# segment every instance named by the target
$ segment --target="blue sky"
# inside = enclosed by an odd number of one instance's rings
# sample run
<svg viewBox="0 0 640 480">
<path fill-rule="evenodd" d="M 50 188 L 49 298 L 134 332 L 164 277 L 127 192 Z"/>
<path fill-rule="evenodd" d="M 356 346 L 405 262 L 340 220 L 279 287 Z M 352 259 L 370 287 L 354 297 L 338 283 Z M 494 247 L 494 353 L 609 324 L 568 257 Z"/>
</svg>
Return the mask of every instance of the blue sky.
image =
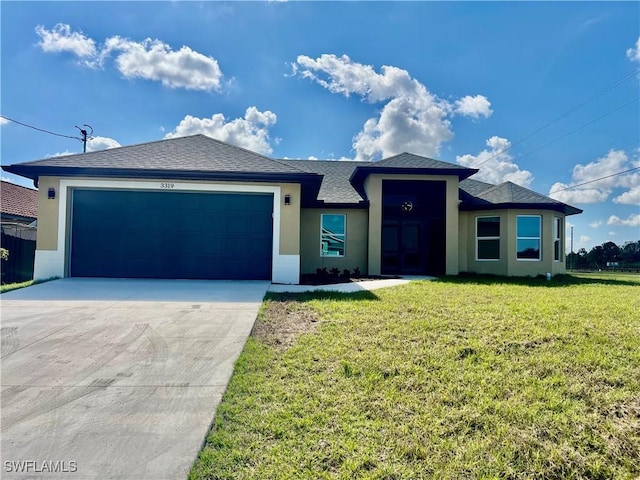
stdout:
<svg viewBox="0 0 640 480">
<path fill-rule="evenodd" d="M 474 178 L 495 183 L 510 180 L 584 209 L 584 214 L 568 218 L 575 231 L 574 250 L 611 240 L 619 244 L 640 238 L 640 74 L 640 5 L 636 2 L 495 2 L 319 3 L 285 2 L 1 2 L 1 115 L 64 135 L 79 135 L 75 125 L 90 124 L 95 132 L 89 150 L 133 144 L 200 132 L 277 158 L 344 159 L 374 160 L 405 151 L 481 169 Z M 0 119 L 2 165 L 81 151 L 80 141 L 49 135 Z M 30 186 L 27 180 L 2 172 L 2 178 Z M 630 172 L 595 182 L 591 180 L 636 168 Z"/>
</svg>

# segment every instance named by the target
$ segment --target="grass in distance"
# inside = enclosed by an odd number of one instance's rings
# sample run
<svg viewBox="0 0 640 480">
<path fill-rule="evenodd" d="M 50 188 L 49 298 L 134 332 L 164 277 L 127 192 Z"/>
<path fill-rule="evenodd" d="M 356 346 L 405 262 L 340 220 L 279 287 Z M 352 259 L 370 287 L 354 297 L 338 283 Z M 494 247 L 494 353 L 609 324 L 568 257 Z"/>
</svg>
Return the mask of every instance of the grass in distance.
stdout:
<svg viewBox="0 0 640 480">
<path fill-rule="evenodd" d="M 191 471 L 189 479 L 289 479 L 355 478 L 388 479 L 528 478 L 551 479 L 608 478 L 635 479 L 640 473 L 640 285 L 635 278 L 581 279 L 568 276 L 553 281 L 491 278 L 449 278 L 360 294 L 270 295 L 264 305 L 253 334 L 237 363 L 235 373 L 219 407 L 207 443 Z"/>
</svg>

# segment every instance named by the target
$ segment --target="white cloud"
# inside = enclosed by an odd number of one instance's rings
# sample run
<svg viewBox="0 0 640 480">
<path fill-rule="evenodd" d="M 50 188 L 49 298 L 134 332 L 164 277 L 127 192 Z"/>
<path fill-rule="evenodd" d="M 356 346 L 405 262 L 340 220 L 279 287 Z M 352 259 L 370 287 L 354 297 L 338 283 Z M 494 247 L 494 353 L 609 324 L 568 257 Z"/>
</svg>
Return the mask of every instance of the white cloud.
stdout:
<svg viewBox="0 0 640 480">
<path fill-rule="evenodd" d="M 578 245 L 586 245 L 590 242 L 591 238 L 590 237 L 585 235 L 581 235 L 578 240 Z"/>
<path fill-rule="evenodd" d="M 615 236 L 619 235 L 617 233 L 613 231 L 609 231 L 608 234 L 610 236 Z"/>
<path fill-rule="evenodd" d="M 315 59 L 304 55 L 298 56 L 296 62 L 292 64 L 292 74 L 312 80 L 331 92 L 349 97 L 355 94 L 370 103 L 384 103 L 377 117 L 369 118 L 352 140 L 356 160 L 374 160 L 406 151 L 417 154 L 431 156 L 438 154 L 441 144 L 454 138 L 449 118 L 458 113 L 476 118 L 487 113 L 490 103 L 483 96 L 467 97 L 461 101 L 461 109 L 457 110 L 455 105 L 435 95 L 405 70 L 392 66 L 382 66 L 379 73 L 371 66 L 354 62 L 346 55 L 324 54 Z"/>
<path fill-rule="evenodd" d="M 455 102 L 455 108 L 456 112 L 462 115 L 469 116 L 477 119 L 481 116 L 487 117 L 491 116 L 493 112 L 490 108 L 491 104 L 485 96 L 481 95 L 477 95 L 474 97 L 470 96 L 466 96 Z"/>
<path fill-rule="evenodd" d="M 277 122 L 277 115 L 270 111 L 261 112 L 253 105 L 247 109 L 243 118 L 238 118 L 227 121 L 222 113 L 215 114 L 210 118 L 199 118 L 187 115 L 172 132 L 168 133 L 164 138 L 171 138 L 197 134 L 203 134 L 231 144 L 264 154 L 272 154 L 269 135 L 269 128 Z"/>
<path fill-rule="evenodd" d="M 594 221 L 589 224 L 589 227 L 594 228 L 598 228 L 603 225 L 603 222 L 601 221 Z"/>
<path fill-rule="evenodd" d="M 38 45 L 46 52 L 70 52 L 81 58 L 89 58 L 93 57 L 97 54 L 96 45 L 94 40 L 86 36 L 81 32 L 72 32 L 68 24 L 57 23 L 50 31 L 41 25 L 38 25 L 35 29 L 36 33 L 41 39 Z"/>
<path fill-rule="evenodd" d="M 626 52 L 627 57 L 632 61 L 640 62 L 640 38 L 639 36 L 634 47 L 628 49 Z"/>
<path fill-rule="evenodd" d="M 68 150 L 66 150 L 62 152 L 58 152 L 51 154 L 45 155 L 45 158 L 56 157 L 71 155 L 73 155 L 78 153 L 80 152 L 72 152 Z"/>
<path fill-rule="evenodd" d="M 118 70 L 127 78 L 140 78 L 159 81 L 164 85 L 171 88 L 181 88 L 197 90 L 219 90 L 223 76 L 217 61 L 213 58 L 197 52 L 186 46 L 182 46 L 179 51 L 173 51 L 170 46 L 158 40 L 152 40 L 148 38 L 141 42 L 136 42 L 116 36 L 106 40 L 102 55 L 103 59 L 112 52 L 120 52 L 114 57 Z"/>
<path fill-rule="evenodd" d="M 615 215 L 611 215 L 607 221 L 607 225 L 623 226 L 634 227 L 640 227 L 640 214 L 631 214 L 628 218 L 624 220 Z"/>
<path fill-rule="evenodd" d="M 621 204 L 640 205 L 640 186 L 635 186 L 628 191 L 623 193 L 617 197 L 613 198 L 613 202 L 616 203 Z"/>
<path fill-rule="evenodd" d="M 638 194 L 636 190 L 640 185 L 640 173 L 634 172 L 618 175 L 619 172 L 626 171 L 638 165 L 630 160 L 623 150 L 610 150 L 607 155 L 585 165 L 578 164 L 573 168 L 571 182 L 567 184 L 558 182 L 551 187 L 549 196 L 560 201 L 568 203 L 599 203 L 607 200 L 615 188 L 630 189 L 614 199 L 615 203 L 629 203 L 633 204 Z M 579 185 L 589 183 L 583 187 Z M 577 188 L 566 189 L 573 186 Z"/>
<path fill-rule="evenodd" d="M 116 66 L 125 78 L 139 78 L 160 82 L 167 87 L 209 91 L 220 90 L 223 75 L 216 59 L 193 50 L 185 45 L 176 51 L 160 40 L 147 38 L 141 42 L 137 42 L 117 36 L 108 37 L 101 47 L 92 39 L 79 32 L 73 32 L 68 24 L 57 24 L 53 29 L 48 30 L 42 26 L 36 27 L 36 32 L 41 38 L 39 45 L 45 52 L 71 52 L 81 59 L 83 65 L 95 68 L 102 68 L 107 60 L 113 53 Z"/>
<path fill-rule="evenodd" d="M 482 163 L 479 172 L 472 177 L 475 179 L 496 184 L 502 183 L 508 181 L 527 187 L 530 185 L 534 178 L 530 171 L 525 170 L 521 170 L 517 164 L 513 162 L 513 157 L 507 152 L 511 144 L 507 139 L 496 136 L 487 139 L 486 143 L 489 148 L 482 151 L 477 155 L 468 154 L 456 157 L 457 162 L 461 165 L 472 168 Z"/>
<path fill-rule="evenodd" d="M 108 149 L 119 147 L 121 146 L 119 142 L 111 138 L 98 136 L 96 136 L 87 141 L 87 152 L 91 152 Z"/>
<path fill-rule="evenodd" d="M 96 137 L 90 137 L 87 142 L 87 152 L 93 152 L 112 148 L 121 147 L 120 143 L 113 139 L 108 137 L 94 136 Z M 53 157 L 57 157 L 71 155 L 76 155 L 82 152 L 76 151 L 72 151 L 66 150 L 62 152 L 58 152 L 51 154 L 45 156 L 48 158 Z"/>
<path fill-rule="evenodd" d="M 0 117 L 0 126 L 9 123 L 9 120 L 7 120 L 4 118 Z"/>
</svg>

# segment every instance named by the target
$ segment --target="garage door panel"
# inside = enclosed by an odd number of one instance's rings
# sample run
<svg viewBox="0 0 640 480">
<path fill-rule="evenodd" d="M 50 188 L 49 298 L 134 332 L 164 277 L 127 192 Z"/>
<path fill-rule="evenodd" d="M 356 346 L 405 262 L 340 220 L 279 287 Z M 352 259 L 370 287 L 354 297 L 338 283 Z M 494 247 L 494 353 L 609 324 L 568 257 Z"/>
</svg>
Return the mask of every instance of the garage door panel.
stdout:
<svg viewBox="0 0 640 480">
<path fill-rule="evenodd" d="M 262 194 L 121 191 L 111 190 L 75 190 L 73 195 L 71 237 L 70 272 L 72 276 L 90 276 L 148 278 L 236 278 L 269 279 L 271 275 L 272 245 L 273 230 L 272 223 L 273 196 Z"/>
</svg>

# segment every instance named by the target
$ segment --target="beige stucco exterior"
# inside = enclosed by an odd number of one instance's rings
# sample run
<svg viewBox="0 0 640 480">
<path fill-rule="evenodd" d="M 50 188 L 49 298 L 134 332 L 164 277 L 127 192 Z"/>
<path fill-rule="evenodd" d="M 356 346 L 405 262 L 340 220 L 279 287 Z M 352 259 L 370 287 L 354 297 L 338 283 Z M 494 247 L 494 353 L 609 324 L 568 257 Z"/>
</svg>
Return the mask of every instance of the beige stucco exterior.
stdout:
<svg viewBox="0 0 640 480">
<path fill-rule="evenodd" d="M 36 246 L 37 250 L 56 250 L 58 247 L 58 216 L 60 195 L 59 194 L 59 178 L 53 177 L 40 177 L 38 184 L 38 210 L 37 233 L 37 239 Z M 48 199 L 48 192 L 50 188 L 54 188 L 56 193 L 56 199 Z"/>
<path fill-rule="evenodd" d="M 459 180 L 457 176 L 449 175 L 394 175 L 372 174 L 366 178 L 364 185 L 365 191 L 370 202 L 369 213 L 368 238 L 368 260 L 369 274 L 376 275 L 381 274 L 381 247 L 382 225 L 382 180 L 405 180 L 446 181 L 446 249 L 445 270 L 447 275 L 455 275 L 459 273 L 458 237 L 458 210 Z"/>
<path fill-rule="evenodd" d="M 544 275 L 548 272 L 552 275 L 566 273 L 565 258 L 565 234 L 564 230 L 565 218 L 564 214 L 548 210 L 527 210 L 505 209 L 503 210 L 485 210 L 460 213 L 460 271 L 482 274 L 489 274 L 513 276 L 531 276 Z M 518 260 L 516 252 L 517 236 L 516 219 L 520 215 L 541 215 L 541 260 Z M 477 260 L 476 243 L 476 218 L 485 216 L 500 217 L 500 260 Z M 562 225 L 560 236 L 561 253 L 559 262 L 554 260 L 554 240 L 553 236 L 554 228 L 554 218 L 560 218 Z"/>
<path fill-rule="evenodd" d="M 327 271 L 337 267 L 341 272 L 346 269 L 353 271 L 356 267 L 363 273 L 367 273 L 367 248 L 368 214 L 367 209 L 327 209 L 312 208 L 301 210 L 300 248 L 301 262 L 301 274 L 315 273 L 317 268 L 327 268 Z M 344 257 L 324 257 L 320 255 L 320 242 L 321 214 L 346 214 L 346 244 Z"/>
<path fill-rule="evenodd" d="M 527 210 L 505 209 L 474 211 L 458 211 L 458 176 L 370 174 L 365 181 L 364 188 L 370 204 L 368 209 L 330 208 L 301 208 L 301 188 L 299 184 L 287 183 L 269 183 L 215 182 L 163 179 L 146 180 L 134 179 L 119 179 L 73 178 L 75 188 L 83 188 L 83 181 L 89 185 L 97 180 L 116 183 L 118 188 L 148 188 L 161 191 L 160 183 L 173 182 L 187 190 L 186 185 L 209 191 L 217 185 L 224 185 L 227 189 L 237 185 L 240 192 L 243 188 L 259 186 L 266 187 L 279 194 L 279 251 L 282 268 L 289 272 L 296 270 L 299 274 L 314 273 L 317 268 L 359 269 L 362 273 L 381 274 L 382 180 L 422 180 L 446 182 L 446 241 L 445 262 L 446 274 L 455 275 L 461 272 L 515 276 L 528 276 L 565 273 L 565 215 L 548 209 Z M 57 275 L 60 251 L 67 252 L 68 231 L 70 224 L 70 187 L 65 186 L 67 179 L 46 176 L 39 179 L 37 248 L 36 261 L 42 266 L 40 278 Z M 516 256 L 516 219 L 518 215 L 540 215 L 542 220 L 542 260 L 518 260 Z M 344 257 L 321 257 L 320 252 L 320 218 L 322 214 L 346 214 L 346 252 Z M 480 216 L 500 216 L 500 259 L 496 261 L 476 260 L 476 218 Z M 560 218 L 562 223 L 560 261 L 554 261 L 554 218 Z M 50 187 L 56 190 L 56 199 L 47 198 Z M 291 205 L 284 205 L 286 195 L 290 195 Z M 61 192 L 62 187 L 69 191 Z"/>
</svg>

